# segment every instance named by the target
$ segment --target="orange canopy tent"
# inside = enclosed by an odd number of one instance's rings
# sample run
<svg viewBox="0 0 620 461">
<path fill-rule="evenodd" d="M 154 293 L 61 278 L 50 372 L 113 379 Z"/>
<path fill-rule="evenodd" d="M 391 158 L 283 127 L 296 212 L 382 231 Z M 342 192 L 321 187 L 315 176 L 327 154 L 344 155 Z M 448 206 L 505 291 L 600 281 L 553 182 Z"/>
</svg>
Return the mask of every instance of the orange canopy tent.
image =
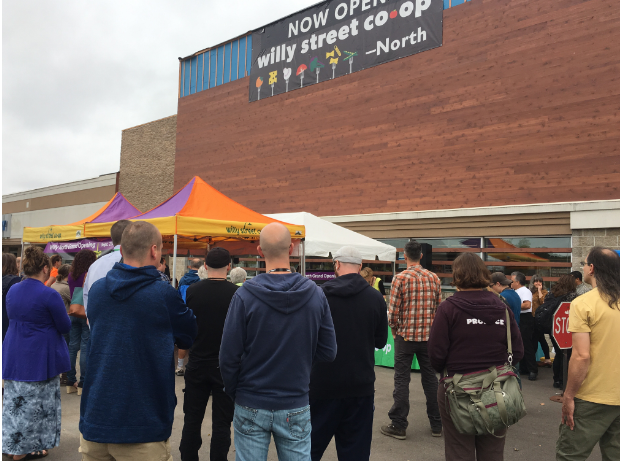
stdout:
<svg viewBox="0 0 620 461">
<path fill-rule="evenodd" d="M 196 175 L 184 187 L 171 197 L 156 207 L 146 212 L 130 218 L 132 221 L 143 220 L 151 223 L 159 229 L 163 237 L 165 247 L 173 249 L 173 274 L 176 268 L 176 256 L 178 248 L 192 249 L 197 248 L 209 249 L 215 246 L 226 247 L 233 254 L 255 254 L 261 230 L 268 224 L 277 222 L 283 224 L 289 231 L 293 240 L 301 244 L 303 257 L 303 241 L 305 237 L 305 226 L 289 224 L 260 214 L 236 202 L 215 189 Z M 115 222 L 85 224 L 85 237 L 98 237 L 110 235 L 110 228 Z"/>
</svg>

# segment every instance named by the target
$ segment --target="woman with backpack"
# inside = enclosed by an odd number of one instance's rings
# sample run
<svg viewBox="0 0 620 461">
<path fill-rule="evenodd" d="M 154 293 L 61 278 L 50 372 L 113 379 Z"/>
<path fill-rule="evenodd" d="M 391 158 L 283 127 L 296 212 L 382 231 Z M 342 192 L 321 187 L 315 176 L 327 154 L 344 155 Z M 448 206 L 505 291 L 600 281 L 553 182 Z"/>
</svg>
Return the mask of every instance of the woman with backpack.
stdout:
<svg viewBox="0 0 620 461">
<path fill-rule="evenodd" d="M 577 297 L 575 279 L 569 274 L 565 274 L 560 277 L 558 281 L 551 287 L 551 291 L 547 295 L 543 304 L 539 306 L 535 313 L 536 323 L 536 328 L 544 334 L 549 334 L 556 354 L 553 363 L 553 387 L 558 388 L 563 388 L 563 355 L 557 343 L 551 334 L 553 321 L 553 316 L 559 306 L 563 302 L 570 302 Z M 568 354 L 569 360 L 571 351 L 569 349 Z"/>
<path fill-rule="evenodd" d="M 466 425 L 472 422 L 464 422 L 459 430 L 453 418 L 459 422 L 456 407 L 447 404 L 450 381 L 460 380 L 464 375 L 485 373 L 496 367 L 497 371 L 511 361 L 514 365 L 522 359 L 524 351 L 520 332 L 511 309 L 495 294 L 486 290 L 491 284 L 491 275 L 480 257 L 472 253 L 462 253 L 453 263 L 453 279 L 458 291 L 439 305 L 431 329 L 428 345 L 428 351 L 431 364 L 436 371 L 442 374 L 437 396 L 445 439 L 445 459 L 450 460 L 473 461 L 477 460 L 494 461 L 503 460 L 506 428 L 499 429 L 493 434 L 471 435 L 461 429 Z M 511 376 L 513 389 L 519 394 L 517 378 L 511 367 L 505 374 Z M 511 337 L 512 355 L 507 338 Z M 506 322 L 508 318 L 510 330 Z"/>
</svg>

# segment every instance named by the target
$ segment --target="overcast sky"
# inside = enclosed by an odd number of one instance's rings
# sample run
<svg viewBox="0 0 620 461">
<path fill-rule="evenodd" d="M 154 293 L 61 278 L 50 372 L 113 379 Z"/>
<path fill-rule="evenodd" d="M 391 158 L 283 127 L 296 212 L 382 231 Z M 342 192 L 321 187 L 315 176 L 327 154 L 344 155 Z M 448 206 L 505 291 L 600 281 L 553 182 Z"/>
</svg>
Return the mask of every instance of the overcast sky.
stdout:
<svg viewBox="0 0 620 461">
<path fill-rule="evenodd" d="M 219 0 L 186 1 L 136 0 L 61 1 L 47 0 L 4 0 L 2 4 L 2 193 L 6 194 L 84 179 L 119 171 L 121 130 L 175 114 L 177 110 L 178 80 L 178 58 L 217 44 L 313 4 L 318 0 Z"/>
</svg>

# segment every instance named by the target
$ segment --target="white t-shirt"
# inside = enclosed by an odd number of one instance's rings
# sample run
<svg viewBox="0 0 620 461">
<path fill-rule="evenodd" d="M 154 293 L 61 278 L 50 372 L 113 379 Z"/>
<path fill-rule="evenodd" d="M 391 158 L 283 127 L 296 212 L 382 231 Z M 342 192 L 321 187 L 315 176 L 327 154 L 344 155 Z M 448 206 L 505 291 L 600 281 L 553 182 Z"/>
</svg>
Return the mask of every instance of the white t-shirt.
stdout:
<svg viewBox="0 0 620 461">
<path fill-rule="evenodd" d="M 526 301 L 528 301 L 532 304 L 533 298 L 532 293 L 528 288 L 524 286 L 514 291 L 519 295 L 522 303 Z M 529 309 L 523 310 L 522 309 L 521 313 L 529 313 L 533 312 L 531 306 Z"/>
</svg>

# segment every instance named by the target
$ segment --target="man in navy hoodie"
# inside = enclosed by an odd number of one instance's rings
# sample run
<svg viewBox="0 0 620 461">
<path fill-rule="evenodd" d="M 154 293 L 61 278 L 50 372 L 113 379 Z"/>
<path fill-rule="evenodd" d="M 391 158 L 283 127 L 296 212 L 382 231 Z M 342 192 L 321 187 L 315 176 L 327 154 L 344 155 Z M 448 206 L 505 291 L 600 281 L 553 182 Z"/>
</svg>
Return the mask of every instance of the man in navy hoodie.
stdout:
<svg viewBox="0 0 620 461">
<path fill-rule="evenodd" d="M 293 250 L 290 233 L 283 224 L 273 223 L 262 229 L 258 253 L 265 258 L 266 272 L 245 283 L 233 296 L 225 323 L 219 358 L 220 368 L 226 391 L 235 403 L 234 425 L 235 433 L 234 439 L 237 461 L 266 460 L 272 433 L 280 461 L 310 459 L 311 422 L 308 392 L 312 363 L 318 361 L 332 362 L 336 356 L 336 339 L 328 303 L 321 289 L 309 280 L 296 273 L 291 273 L 289 257 Z"/>
<path fill-rule="evenodd" d="M 312 444 L 311 457 L 313 461 L 320 460 L 331 439 L 335 436 L 338 461 L 361 461 L 370 459 L 374 405 L 374 386 L 375 382 L 374 361 L 375 348 L 380 349 L 386 345 L 388 332 L 387 307 L 383 296 L 360 275 L 362 256 L 356 248 L 345 246 L 333 255 L 336 278 L 325 283 L 321 287 L 327 297 L 338 340 L 338 355 L 332 363 L 315 363 L 312 369 L 310 387 L 310 398 L 312 422 Z"/>
<path fill-rule="evenodd" d="M 124 262 L 115 264 L 105 277 L 95 282 L 90 289 L 88 316 L 91 330 L 90 342 L 89 373 L 84 384 L 80 413 L 81 450 L 84 461 L 107 459 L 126 460 L 172 460 L 169 438 L 171 433 L 176 403 L 174 374 L 174 343 L 189 349 L 197 333 L 196 319 L 175 289 L 161 280 L 157 267 L 161 258 L 162 236 L 152 224 L 138 221 L 129 225 L 123 232 L 121 251 Z"/>
</svg>

